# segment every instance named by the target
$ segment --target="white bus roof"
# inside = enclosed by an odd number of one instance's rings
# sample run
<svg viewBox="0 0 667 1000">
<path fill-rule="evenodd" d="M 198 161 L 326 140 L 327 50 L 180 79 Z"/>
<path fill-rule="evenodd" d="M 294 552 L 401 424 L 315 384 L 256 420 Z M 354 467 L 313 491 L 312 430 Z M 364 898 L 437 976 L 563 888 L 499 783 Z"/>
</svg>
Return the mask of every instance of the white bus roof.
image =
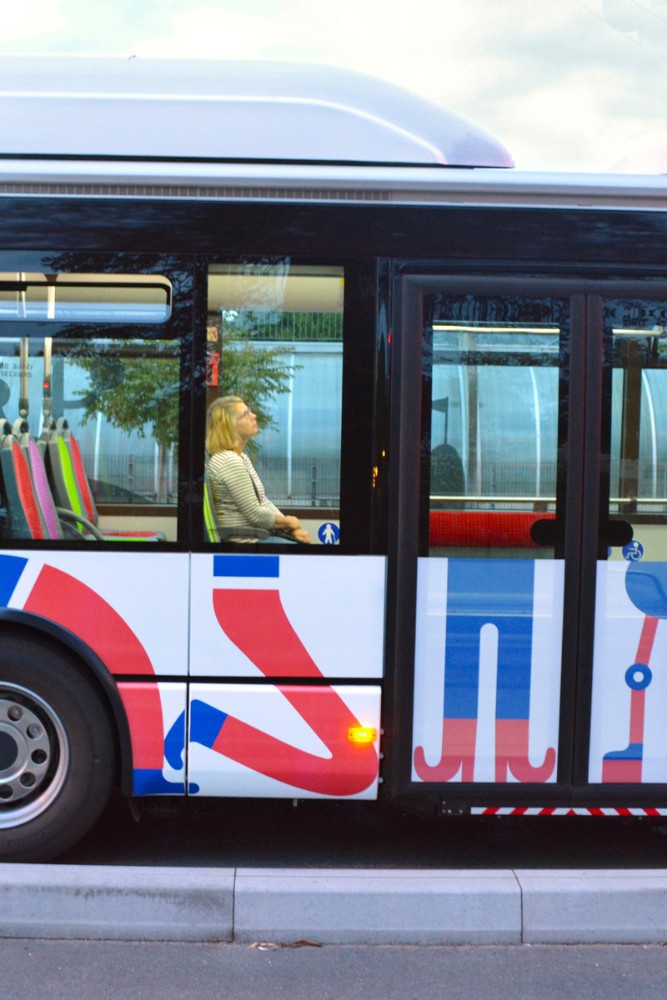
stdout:
<svg viewBox="0 0 667 1000">
<path fill-rule="evenodd" d="M 453 112 L 391 84 L 351 71 L 309 63 L 265 61 L 208 61 L 70 57 L 0 57 L 0 157 L 7 157 L 157 160 L 430 165 L 465 167 L 512 167 L 512 158 L 502 144 L 486 132 Z"/>
</svg>

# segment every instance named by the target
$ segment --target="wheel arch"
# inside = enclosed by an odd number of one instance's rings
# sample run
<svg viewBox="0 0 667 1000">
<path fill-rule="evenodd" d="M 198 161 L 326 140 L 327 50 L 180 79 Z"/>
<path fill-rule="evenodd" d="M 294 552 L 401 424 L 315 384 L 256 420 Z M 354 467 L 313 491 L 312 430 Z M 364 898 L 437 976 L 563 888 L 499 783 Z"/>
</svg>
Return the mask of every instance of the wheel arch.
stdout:
<svg viewBox="0 0 667 1000">
<path fill-rule="evenodd" d="M 127 716 L 115 679 L 98 655 L 76 635 L 63 627 L 40 616 L 14 609 L 0 608 L 0 638 L 3 631 L 11 629 L 14 633 L 22 631 L 27 635 L 36 633 L 54 640 L 62 647 L 74 655 L 93 678 L 113 721 L 117 742 L 119 758 L 119 776 L 121 791 L 128 796 L 132 794 L 133 771 L 133 759 L 130 732 Z"/>
</svg>

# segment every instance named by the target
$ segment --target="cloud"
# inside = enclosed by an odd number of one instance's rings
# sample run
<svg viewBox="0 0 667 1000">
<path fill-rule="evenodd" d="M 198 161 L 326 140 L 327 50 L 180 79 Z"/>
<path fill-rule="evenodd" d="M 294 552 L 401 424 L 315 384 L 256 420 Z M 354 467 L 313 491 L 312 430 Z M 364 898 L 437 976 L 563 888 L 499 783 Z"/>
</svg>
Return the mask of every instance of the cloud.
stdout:
<svg viewBox="0 0 667 1000">
<path fill-rule="evenodd" d="M 496 134 L 512 151 L 519 165 L 570 164 L 594 169 L 620 159 L 632 137 L 663 128 L 667 109 L 667 42 L 663 47 L 661 30 L 667 31 L 667 0 L 430 0 L 204 0 L 73 0 L 27 0 L 3 19 L 4 47 L 22 50 L 93 52 L 151 57 L 228 58 L 299 58 L 327 62 L 382 77 L 462 113 Z"/>
<path fill-rule="evenodd" d="M 58 4 L 48 0 L 29 0 L 29 2 L 15 5 L 9 5 L 3 10 L 2 25 L 2 47 L 6 52 L 19 51 L 27 45 L 27 50 L 34 45 L 36 50 L 40 50 L 44 36 L 53 33 L 57 34 L 66 28 L 66 20 L 63 16 Z"/>
</svg>

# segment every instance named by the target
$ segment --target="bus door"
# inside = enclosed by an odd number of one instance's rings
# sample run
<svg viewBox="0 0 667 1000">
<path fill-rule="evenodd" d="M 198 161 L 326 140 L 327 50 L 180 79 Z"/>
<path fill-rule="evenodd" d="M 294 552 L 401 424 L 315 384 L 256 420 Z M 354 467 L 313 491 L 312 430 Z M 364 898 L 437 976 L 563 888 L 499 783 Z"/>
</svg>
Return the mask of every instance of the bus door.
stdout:
<svg viewBox="0 0 667 1000">
<path fill-rule="evenodd" d="M 546 800 L 558 785 L 571 782 L 574 764 L 572 734 L 576 719 L 574 687 L 579 596 L 586 318 L 584 297 L 557 285 L 408 276 L 399 279 L 401 414 L 397 434 L 402 476 L 395 518 L 400 525 L 397 600 L 403 607 L 415 606 L 414 635 L 406 625 L 396 641 L 396 704 L 408 705 L 410 737 L 404 734 L 394 755 L 393 785 L 398 794 L 435 798 L 446 812 Z M 419 524 L 413 540 L 403 526 Z M 414 676 L 406 668 L 414 649 Z"/>
<path fill-rule="evenodd" d="M 603 430 L 600 475 L 600 518 L 632 525 L 632 538 L 620 549 L 603 545 L 598 552 L 588 779 L 606 795 L 622 795 L 626 804 L 638 806 L 646 799 L 647 789 L 638 797 L 636 785 L 653 785 L 650 803 L 667 805 L 664 785 L 667 780 L 667 728 L 664 721 L 667 702 L 667 480 L 667 289 L 663 287 L 651 295 L 645 290 L 615 288 L 612 296 L 600 297 L 591 304 L 604 350 L 605 363 L 602 391 Z"/>
</svg>

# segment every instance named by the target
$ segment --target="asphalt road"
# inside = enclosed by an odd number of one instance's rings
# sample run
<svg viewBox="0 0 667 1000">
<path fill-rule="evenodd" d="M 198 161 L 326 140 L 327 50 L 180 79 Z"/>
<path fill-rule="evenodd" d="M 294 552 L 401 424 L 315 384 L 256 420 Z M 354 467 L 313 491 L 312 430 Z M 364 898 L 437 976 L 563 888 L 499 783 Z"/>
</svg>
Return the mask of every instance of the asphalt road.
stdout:
<svg viewBox="0 0 667 1000">
<path fill-rule="evenodd" d="M 626 996 L 636 1000 L 664 1000 L 667 977 L 667 948 L 658 946 L 354 947 L 343 946 L 282 948 L 231 945 L 133 944 L 102 942 L 0 941 L 3 1000 L 24 1000 L 29 997 L 51 1000 L 259 1000 L 287 997 L 291 1000 L 465 1000 L 481 995 L 500 1000 L 611 1000 Z"/>
<path fill-rule="evenodd" d="M 203 800 L 177 803 L 175 811 L 169 811 L 169 801 L 163 804 L 164 815 L 145 813 L 137 823 L 125 801 L 119 798 L 110 805 L 94 829 L 77 845 L 57 860 L 63 864 L 148 865 L 166 866 L 457 869 L 502 868 L 667 868 L 667 819 L 575 817 L 421 818 L 377 803 L 304 801 L 296 807 L 284 800 Z"/>
</svg>

